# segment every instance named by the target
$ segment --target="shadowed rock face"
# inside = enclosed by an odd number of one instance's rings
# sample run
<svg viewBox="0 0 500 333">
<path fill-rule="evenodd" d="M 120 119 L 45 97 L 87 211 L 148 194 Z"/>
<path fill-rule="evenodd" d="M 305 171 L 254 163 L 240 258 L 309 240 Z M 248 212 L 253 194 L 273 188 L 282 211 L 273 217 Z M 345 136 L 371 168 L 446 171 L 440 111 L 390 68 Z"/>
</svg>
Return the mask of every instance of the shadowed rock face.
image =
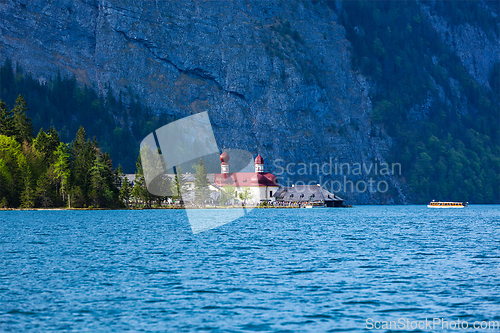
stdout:
<svg viewBox="0 0 500 333">
<path fill-rule="evenodd" d="M 498 35 L 491 31 L 486 30 L 482 27 L 465 23 L 457 26 L 453 26 L 442 17 L 435 12 L 432 2 L 422 2 L 420 5 L 422 11 L 441 38 L 458 56 L 470 75 L 481 85 L 490 88 L 488 81 L 492 70 L 495 63 L 499 61 L 500 55 L 500 40 Z M 487 11 L 497 15 L 487 7 L 485 3 L 478 2 L 478 6 L 482 7 Z M 480 24 L 483 22 L 476 22 Z"/>
<path fill-rule="evenodd" d="M 141 96 L 156 112 L 184 116 L 208 110 L 219 147 L 238 148 L 261 154 L 266 160 L 266 171 L 279 172 L 272 160 L 297 163 L 328 162 L 332 157 L 336 163 L 382 162 L 390 144 L 389 137 L 372 138 L 369 134 L 371 105 L 368 95 L 370 87 L 363 77 L 353 72 L 350 65 L 349 43 L 334 11 L 325 5 L 290 1 L 146 1 L 112 0 L 108 1 L 72 0 L 3 1 L 0 5 L 0 61 L 10 58 L 42 80 L 47 80 L 59 71 L 64 74 L 75 75 L 81 83 L 94 85 L 103 92 L 107 83 L 116 92 L 130 88 Z M 372 176 L 349 175 L 348 180 L 386 179 L 394 191 L 389 194 L 337 193 L 347 199 L 362 203 L 385 202 L 396 194 L 395 202 L 404 202 L 398 181 L 389 176 Z M 283 175 L 282 181 L 305 179 L 320 183 L 319 175 Z"/>
</svg>

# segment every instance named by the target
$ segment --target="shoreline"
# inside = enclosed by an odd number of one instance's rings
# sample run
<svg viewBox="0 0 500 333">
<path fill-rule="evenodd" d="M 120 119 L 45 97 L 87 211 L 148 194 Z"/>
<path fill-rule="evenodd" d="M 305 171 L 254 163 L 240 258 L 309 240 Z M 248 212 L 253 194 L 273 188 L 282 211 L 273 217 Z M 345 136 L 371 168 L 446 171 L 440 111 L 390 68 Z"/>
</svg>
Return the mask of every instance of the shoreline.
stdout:
<svg viewBox="0 0 500 333">
<path fill-rule="evenodd" d="M 135 208 L 0 208 L 0 212 L 3 211 L 97 211 L 101 210 L 103 211 L 107 210 L 111 211 L 116 210 L 121 210 L 125 211 L 128 210 L 132 211 L 137 210 L 174 210 L 197 209 L 298 209 L 303 207 L 297 206 L 266 206 L 262 207 L 258 206 L 231 206 L 227 207 L 221 206 L 215 206 L 217 207 L 210 206 L 212 207 L 202 207 L 204 208 L 196 207 L 153 207 L 149 208 L 145 207 Z M 343 207 L 319 207 L 322 208 L 355 208 L 351 205 Z"/>
<path fill-rule="evenodd" d="M 236 206 L 232 207 L 232 206 L 227 207 L 219 206 L 213 207 L 213 206 L 201 208 L 195 207 L 173 207 L 153 207 L 149 208 L 145 207 L 135 208 L 66 208 L 63 207 L 59 208 L 0 208 L 0 213 L 4 211 L 112 211 L 117 210 L 124 211 L 131 210 L 129 211 L 142 210 L 174 210 L 197 209 L 266 209 L 297 209 L 303 207 L 295 206 L 266 206 L 262 207 L 256 206 L 244 206 L 246 207 Z M 324 207 L 325 208 L 355 208 L 361 206 L 421 206 L 426 207 L 426 204 L 411 204 L 407 205 L 347 205 L 343 207 Z M 493 204 L 474 204 L 474 206 L 479 205 L 488 205 L 486 206 L 495 205 L 500 205 L 495 203 Z M 468 206 L 472 206 L 470 203 Z M 318 208 L 313 208 L 314 210 Z M 319 208 L 323 209 L 323 207 Z"/>
</svg>

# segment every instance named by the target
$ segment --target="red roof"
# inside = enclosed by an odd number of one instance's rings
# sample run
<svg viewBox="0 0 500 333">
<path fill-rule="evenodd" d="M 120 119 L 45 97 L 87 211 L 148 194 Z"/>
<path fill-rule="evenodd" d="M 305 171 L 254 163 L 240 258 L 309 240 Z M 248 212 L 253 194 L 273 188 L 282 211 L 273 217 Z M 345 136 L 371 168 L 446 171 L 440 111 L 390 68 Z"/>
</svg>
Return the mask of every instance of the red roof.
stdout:
<svg viewBox="0 0 500 333">
<path fill-rule="evenodd" d="M 255 186 L 278 186 L 277 179 L 273 174 L 269 173 L 259 173 L 248 172 L 244 173 L 238 173 L 216 174 L 215 177 L 215 184 L 220 187 L 229 185 L 238 187 Z"/>
<path fill-rule="evenodd" d="M 264 161 L 260 154 L 255 158 L 255 164 L 264 164 Z"/>
</svg>

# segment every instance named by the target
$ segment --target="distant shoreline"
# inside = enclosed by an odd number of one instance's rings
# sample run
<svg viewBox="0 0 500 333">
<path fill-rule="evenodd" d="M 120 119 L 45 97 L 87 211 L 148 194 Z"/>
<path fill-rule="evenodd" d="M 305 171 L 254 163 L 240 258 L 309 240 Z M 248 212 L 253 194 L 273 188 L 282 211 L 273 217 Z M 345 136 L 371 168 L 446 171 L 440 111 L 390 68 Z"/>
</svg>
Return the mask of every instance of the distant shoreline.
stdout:
<svg viewBox="0 0 500 333">
<path fill-rule="evenodd" d="M 156 209 L 163 210 L 173 210 L 196 209 L 249 209 L 247 208 L 256 209 L 269 209 L 276 208 L 274 209 L 292 208 L 290 209 L 301 208 L 297 206 L 270 206 L 266 207 L 252 206 L 243 206 L 226 207 L 218 206 L 216 207 L 205 207 L 201 208 L 195 207 L 153 207 L 149 208 L 145 207 L 137 208 L 0 208 L 0 211 L 79 211 L 106 210 L 131 210 L 129 211 L 138 210 L 152 210 Z"/>
<path fill-rule="evenodd" d="M 0 211 L 96 211 L 100 210 L 105 211 L 121 210 L 125 211 L 130 210 L 130 211 L 139 210 L 174 210 L 197 209 L 292 209 L 303 208 L 299 206 L 232 206 L 227 207 L 219 206 L 216 207 L 205 207 L 201 208 L 197 207 L 154 207 L 148 208 L 144 207 L 138 208 L 0 208 Z M 327 207 L 330 208 L 354 208 L 350 205 L 345 207 Z"/>
<path fill-rule="evenodd" d="M 239 206 L 229 207 L 206 207 L 202 208 L 192 207 L 155 207 L 147 208 L 143 207 L 139 208 L 0 208 L 0 212 L 7 211 L 114 211 L 118 210 L 122 211 L 149 210 L 174 210 L 197 209 L 296 209 L 302 207 L 296 206 L 267 206 L 263 207 L 255 206 L 247 206 L 243 207 Z M 411 204 L 407 205 L 374 205 L 377 206 L 419 206 L 426 207 L 426 204 Z M 329 208 L 355 208 L 359 206 L 375 206 L 373 205 L 349 205 L 344 207 L 326 207 Z M 496 203 L 494 204 L 484 204 L 470 204 L 467 206 L 486 205 L 490 206 L 493 205 L 500 205 Z"/>
</svg>

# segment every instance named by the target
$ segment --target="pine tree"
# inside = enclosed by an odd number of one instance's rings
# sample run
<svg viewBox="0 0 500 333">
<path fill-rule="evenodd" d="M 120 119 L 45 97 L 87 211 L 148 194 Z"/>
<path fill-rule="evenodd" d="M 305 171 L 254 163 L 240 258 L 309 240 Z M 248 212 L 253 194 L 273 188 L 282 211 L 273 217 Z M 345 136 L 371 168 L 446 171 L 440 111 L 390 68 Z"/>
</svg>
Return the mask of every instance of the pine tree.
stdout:
<svg viewBox="0 0 500 333">
<path fill-rule="evenodd" d="M 97 207 L 101 206 L 103 202 L 104 196 L 109 189 L 106 182 L 104 177 L 106 170 L 106 164 L 100 152 L 101 151 L 96 150 L 96 156 L 92 167 L 90 171 L 91 176 L 90 185 L 90 197 L 94 206 Z"/>
<path fill-rule="evenodd" d="M 194 183 L 195 187 L 195 202 L 204 206 L 206 201 L 210 200 L 209 195 L 210 195 L 209 184 L 207 178 L 207 172 L 204 164 L 202 159 L 200 158 L 198 164 L 194 166 L 196 170 Z"/>
<path fill-rule="evenodd" d="M 103 166 L 102 170 L 103 184 L 104 191 L 103 192 L 104 205 L 107 207 L 114 207 L 118 204 L 119 194 L 119 190 L 116 184 L 115 173 L 112 166 L 112 161 L 109 154 L 107 152 L 102 155 L 102 160 Z"/>
<path fill-rule="evenodd" d="M 47 163 L 43 160 L 43 154 L 37 150 L 34 146 L 27 143 L 28 142 L 23 142 L 21 149 L 22 149 L 22 153 L 25 157 L 31 173 L 31 178 L 36 181 L 40 176 L 46 172 L 48 167 Z"/>
<path fill-rule="evenodd" d="M 71 208 L 80 208 L 85 206 L 85 199 L 82 191 L 80 187 L 76 186 L 71 188 L 71 189 L 68 193 L 68 206 Z"/>
<path fill-rule="evenodd" d="M 149 208 L 151 205 L 151 201 L 149 193 L 146 187 L 146 183 L 142 166 L 141 159 L 140 154 L 136 163 L 136 170 L 134 182 L 134 185 L 132 189 L 132 196 L 134 197 L 136 206 L 140 200 L 144 205 L 145 203 Z"/>
<path fill-rule="evenodd" d="M 66 191 L 69 175 L 70 177 L 69 160 L 70 155 L 69 153 L 67 144 L 60 142 L 59 145 L 54 153 L 55 162 L 54 163 L 54 172 L 56 176 L 59 181 L 60 186 L 59 188 L 59 192 L 62 198 L 63 204 L 66 199 Z"/>
<path fill-rule="evenodd" d="M 21 208 L 32 208 L 35 206 L 35 202 L 36 196 L 34 187 L 30 175 L 26 175 L 24 183 L 24 188 L 22 193 L 21 194 Z"/>
<path fill-rule="evenodd" d="M 33 135 L 33 126 L 30 118 L 27 117 L 26 112 L 29 110 L 23 97 L 19 95 L 12 110 L 13 114 L 14 136 L 18 142 L 23 143 L 24 141 L 31 142 Z"/>
<path fill-rule="evenodd" d="M 12 115 L 12 110 L 8 111 L 5 103 L 1 100 L 0 101 L 0 135 L 12 136 L 14 133 L 14 127 Z"/>
<path fill-rule="evenodd" d="M 127 208 L 129 207 L 130 200 L 132 192 L 132 187 L 126 176 L 123 172 L 119 172 L 119 176 L 121 179 L 121 185 L 120 192 L 119 196 L 121 201 L 124 202 Z"/>
<path fill-rule="evenodd" d="M 166 174 L 166 166 L 165 161 L 159 153 L 156 147 L 152 149 L 148 146 L 143 146 L 140 151 L 141 159 L 141 165 L 143 173 L 147 182 L 147 189 L 149 193 L 153 195 L 154 199 L 160 204 L 166 197 L 171 195 L 171 187 L 170 180 Z"/>
<path fill-rule="evenodd" d="M 84 128 L 80 127 L 76 135 L 76 137 L 71 146 L 71 157 L 72 161 L 71 166 L 72 170 L 71 175 L 71 181 L 72 187 L 79 187 L 84 201 L 86 201 L 87 196 L 90 191 L 90 183 L 91 175 L 90 171 L 94 164 L 96 145 L 91 141 L 87 139 L 86 133 Z"/>
<path fill-rule="evenodd" d="M 20 204 L 20 195 L 23 189 L 24 180 L 29 170 L 26 158 L 23 153 L 21 145 L 12 137 L 0 135 L 0 197 L 4 197 L 8 200 L 8 205 L 12 207 L 18 207 Z"/>
<path fill-rule="evenodd" d="M 43 155 L 44 161 L 46 161 L 47 157 L 48 136 L 47 135 L 43 129 L 44 128 L 41 128 L 38 133 L 36 137 L 33 141 L 33 142 L 32 146 L 39 152 Z"/>
<path fill-rule="evenodd" d="M 49 179 L 46 173 L 37 180 L 37 183 L 36 196 L 38 200 L 43 208 L 47 208 L 53 204 L 53 200 L 52 196 L 53 194 L 53 190 Z"/>
<path fill-rule="evenodd" d="M 185 194 L 188 190 L 186 178 L 180 165 L 176 167 L 175 171 L 174 180 L 172 183 L 172 190 L 173 196 L 181 200 L 181 205 L 183 205 L 182 195 L 180 194 L 184 193 Z"/>
<path fill-rule="evenodd" d="M 10 166 L 0 155 L 0 198 L 2 198 L 2 207 L 0 208 L 5 208 L 9 206 L 9 201 L 12 201 L 15 195 L 14 186 L 14 181 L 11 170 Z"/>
<path fill-rule="evenodd" d="M 6 197 L 3 197 L 1 201 L 0 202 L 0 208 L 8 208 L 9 206 L 8 201 Z"/>
<path fill-rule="evenodd" d="M 48 131 L 44 132 L 43 128 L 41 128 L 37 136 L 33 141 L 33 145 L 36 149 L 38 151 L 42 153 L 44 157 L 44 161 L 48 164 L 52 163 L 54 158 L 53 154 L 58 147 L 60 143 L 60 139 L 58 133 L 52 126 Z"/>
</svg>

